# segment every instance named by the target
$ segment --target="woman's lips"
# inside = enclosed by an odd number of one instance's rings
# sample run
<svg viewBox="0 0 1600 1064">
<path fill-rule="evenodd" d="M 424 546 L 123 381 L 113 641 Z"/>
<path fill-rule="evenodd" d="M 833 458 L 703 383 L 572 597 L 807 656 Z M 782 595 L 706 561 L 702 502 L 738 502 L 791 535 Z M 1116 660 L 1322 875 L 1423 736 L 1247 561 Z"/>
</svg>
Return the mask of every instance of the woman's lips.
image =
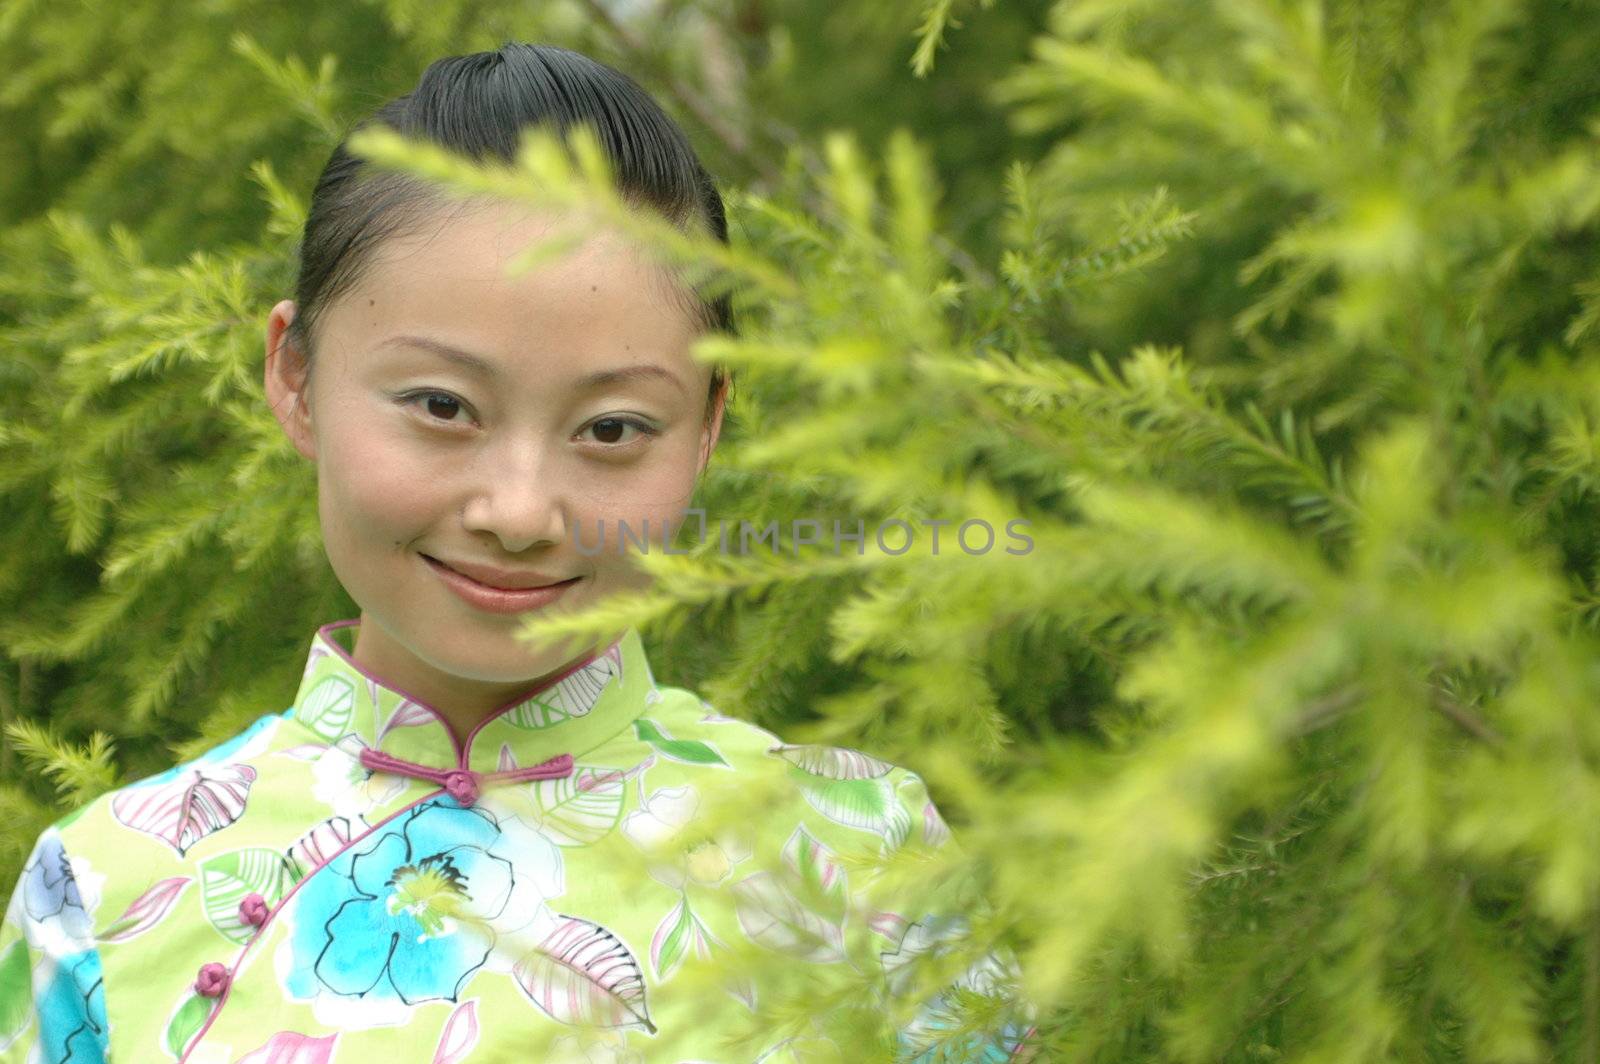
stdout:
<svg viewBox="0 0 1600 1064">
<path fill-rule="evenodd" d="M 486 612 L 506 614 L 522 612 L 539 608 L 557 600 L 582 577 L 576 577 L 546 587 L 512 590 L 489 587 L 462 574 L 426 555 L 422 555 L 423 559 L 444 584 L 470 605 Z"/>
</svg>

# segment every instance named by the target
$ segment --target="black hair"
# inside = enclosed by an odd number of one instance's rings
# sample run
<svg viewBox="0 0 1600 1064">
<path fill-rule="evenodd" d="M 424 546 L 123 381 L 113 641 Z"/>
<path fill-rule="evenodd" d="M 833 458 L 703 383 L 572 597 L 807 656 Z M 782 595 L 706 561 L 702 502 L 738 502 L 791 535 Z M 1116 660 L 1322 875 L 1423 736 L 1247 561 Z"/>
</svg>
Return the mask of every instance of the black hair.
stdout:
<svg viewBox="0 0 1600 1064">
<path fill-rule="evenodd" d="M 490 157 L 513 162 L 524 126 L 552 126 L 559 135 L 580 121 L 592 126 L 612 164 L 619 193 L 630 206 L 652 208 L 680 228 L 698 224 L 725 244 L 729 241 L 722 197 L 680 128 L 642 87 L 627 75 L 578 52 L 550 45 L 506 42 L 496 50 L 441 58 L 428 65 L 414 89 L 384 104 L 349 130 L 350 134 L 377 123 L 413 139 L 422 138 L 477 160 Z M 408 174 L 380 170 L 347 150 L 348 134 L 333 151 L 314 188 L 300 246 L 300 266 L 295 292 L 297 312 L 284 334 L 311 364 L 314 329 L 325 308 L 359 281 L 381 242 L 418 230 L 437 215 L 443 204 L 436 190 Z M 709 300 L 669 282 L 667 288 L 701 328 L 736 333 L 730 300 L 725 292 Z M 719 365 L 712 373 L 709 402 L 728 379 Z"/>
</svg>

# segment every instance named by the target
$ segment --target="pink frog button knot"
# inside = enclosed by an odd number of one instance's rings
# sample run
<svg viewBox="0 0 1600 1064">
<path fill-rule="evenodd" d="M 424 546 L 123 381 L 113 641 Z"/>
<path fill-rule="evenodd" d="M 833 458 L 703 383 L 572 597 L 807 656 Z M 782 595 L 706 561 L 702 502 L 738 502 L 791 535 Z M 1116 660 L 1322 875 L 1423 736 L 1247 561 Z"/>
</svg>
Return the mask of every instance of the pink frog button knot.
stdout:
<svg viewBox="0 0 1600 1064">
<path fill-rule="evenodd" d="M 194 985 L 197 992 L 201 995 L 214 998 L 220 996 L 227 988 L 230 978 L 229 970 L 221 963 L 211 962 L 201 966 Z"/>
<path fill-rule="evenodd" d="M 369 746 L 363 746 L 357 756 L 361 766 L 375 772 L 382 771 L 436 783 L 462 807 L 471 806 L 479 799 L 481 788 L 487 783 L 520 782 L 544 779 L 568 778 L 574 774 L 575 765 L 571 753 L 563 753 L 539 764 L 487 773 L 482 775 L 466 767 L 444 770 L 409 762 Z"/>
<path fill-rule="evenodd" d="M 266 922 L 269 914 L 269 909 L 262 895 L 252 891 L 242 899 L 238 908 L 241 919 L 248 925 L 259 928 Z"/>
<path fill-rule="evenodd" d="M 454 770 L 447 774 L 444 781 L 444 788 L 451 797 L 462 806 L 471 806 L 478 800 L 480 789 L 476 774 L 469 770 Z"/>
</svg>

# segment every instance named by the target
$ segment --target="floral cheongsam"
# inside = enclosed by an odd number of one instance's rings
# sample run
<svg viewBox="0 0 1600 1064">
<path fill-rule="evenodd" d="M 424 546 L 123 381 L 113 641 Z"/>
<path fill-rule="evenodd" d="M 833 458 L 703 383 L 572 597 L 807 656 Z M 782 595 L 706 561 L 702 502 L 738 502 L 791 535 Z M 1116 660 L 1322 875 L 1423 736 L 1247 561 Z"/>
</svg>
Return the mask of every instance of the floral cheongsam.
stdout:
<svg viewBox="0 0 1600 1064">
<path fill-rule="evenodd" d="M 329 623 L 314 634 L 295 702 L 192 761 L 106 794 L 46 830 L 33 848 L 0 926 L 0 1062 L 236 1064 L 443 1064 L 509 1061 L 719 1062 L 855 1060 L 837 1039 L 781 1024 L 749 1033 L 758 1003 L 781 988 L 744 975 L 736 959 L 752 951 L 782 956 L 749 972 L 866 972 L 891 992 L 902 963 L 934 946 L 961 917 L 918 919 L 866 894 L 867 872 L 849 867 L 846 852 L 946 844 L 950 835 L 917 775 L 850 748 L 789 745 L 755 725 L 719 714 L 689 691 L 655 684 L 637 630 L 490 715 L 461 746 L 436 712 L 360 668 L 349 655 L 358 620 Z M 897 1060 L 1020 1061 L 1033 1051 L 1025 1019 L 984 1037 L 941 1035 L 937 997 L 897 1032 Z M 986 994 L 1016 967 L 993 954 L 956 981 Z M 731 799 L 749 803 L 742 818 L 722 817 L 709 837 L 696 824 Z"/>
</svg>

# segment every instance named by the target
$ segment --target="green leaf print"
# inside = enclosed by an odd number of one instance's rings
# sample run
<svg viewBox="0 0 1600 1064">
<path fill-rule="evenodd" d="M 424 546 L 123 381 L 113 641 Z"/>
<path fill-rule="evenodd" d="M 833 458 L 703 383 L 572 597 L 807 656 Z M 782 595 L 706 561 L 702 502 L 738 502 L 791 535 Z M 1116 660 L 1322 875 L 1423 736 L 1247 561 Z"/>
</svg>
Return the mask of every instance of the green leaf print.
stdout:
<svg viewBox="0 0 1600 1064">
<path fill-rule="evenodd" d="M 355 699 L 354 686 L 347 678 L 335 675 L 322 679 L 310 692 L 298 710 L 297 717 L 309 728 L 330 741 L 335 741 L 348 732 L 352 718 Z"/>
<path fill-rule="evenodd" d="M 191 992 L 175 1011 L 166 1031 L 164 1042 L 167 1051 L 173 1058 L 181 1058 L 185 1047 L 205 1023 L 210 1014 L 212 1000 Z"/>
<path fill-rule="evenodd" d="M 558 1023 L 615 1028 L 639 1028 L 653 1035 L 658 1031 L 649 1014 L 645 978 L 635 957 L 620 937 L 595 922 L 567 914 L 556 914 L 557 923 L 541 942 L 513 966 L 513 976 L 529 999 Z"/>
<path fill-rule="evenodd" d="M 619 822 L 624 804 L 627 774 L 617 769 L 579 766 L 570 777 L 535 781 L 533 795 L 540 814 L 539 828 L 557 845 L 569 847 L 592 845 L 611 832 Z"/>
<path fill-rule="evenodd" d="M 239 903 L 249 893 L 260 893 L 270 907 L 281 897 L 286 876 L 285 862 L 281 854 L 274 850 L 262 847 L 253 847 L 216 855 L 200 864 L 203 906 L 209 921 L 224 938 L 241 945 L 248 941 L 255 929 L 244 922 L 239 912 Z"/>
<path fill-rule="evenodd" d="M 801 825 L 797 825 L 782 850 L 783 859 L 799 880 L 806 895 L 801 899 L 836 922 L 843 919 L 847 905 L 845 872 L 837 863 L 832 852 Z"/>
<path fill-rule="evenodd" d="M 571 713 L 553 693 L 549 698 L 534 697 L 514 707 L 503 716 L 505 722 L 522 729 L 537 730 L 563 722 L 571 718 Z"/>
<path fill-rule="evenodd" d="M 692 764 L 717 764 L 728 766 L 726 762 L 710 744 L 697 740 L 674 739 L 665 735 L 658 724 L 646 717 L 635 720 L 635 731 L 638 738 L 649 743 L 658 751 L 670 759 Z"/>
<path fill-rule="evenodd" d="M 886 778 L 848 779 L 822 779 L 796 767 L 790 769 L 808 802 L 828 819 L 840 824 L 882 836 L 893 847 L 901 846 L 909 835 L 912 819 Z"/>
<path fill-rule="evenodd" d="M 703 959 L 710 957 L 712 941 L 721 946 L 703 922 L 690 908 L 686 894 L 681 894 L 678 903 L 659 923 L 652 940 L 650 955 L 658 979 L 664 979 L 673 973 L 690 952 Z"/>
<path fill-rule="evenodd" d="M 894 767 L 891 763 L 850 748 L 810 744 L 780 744 L 769 749 L 768 753 L 782 758 L 811 775 L 838 780 L 849 780 L 879 778 L 888 775 Z"/>
<path fill-rule="evenodd" d="M 651 959 L 658 980 L 674 971 L 683 955 L 685 942 L 692 923 L 692 918 L 684 898 L 680 898 L 679 902 L 661 923 L 652 942 Z"/>
<path fill-rule="evenodd" d="M 789 888 L 770 872 L 758 871 L 731 886 L 739 925 L 749 939 L 774 950 L 798 956 L 815 963 L 837 963 L 846 959 L 841 925 L 832 918 L 807 907 Z"/>
<path fill-rule="evenodd" d="M 0 955 L 0 1049 L 15 1041 L 29 1023 L 31 1016 L 30 960 L 25 943 L 20 939 L 12 942 Z"/>
</svg>

